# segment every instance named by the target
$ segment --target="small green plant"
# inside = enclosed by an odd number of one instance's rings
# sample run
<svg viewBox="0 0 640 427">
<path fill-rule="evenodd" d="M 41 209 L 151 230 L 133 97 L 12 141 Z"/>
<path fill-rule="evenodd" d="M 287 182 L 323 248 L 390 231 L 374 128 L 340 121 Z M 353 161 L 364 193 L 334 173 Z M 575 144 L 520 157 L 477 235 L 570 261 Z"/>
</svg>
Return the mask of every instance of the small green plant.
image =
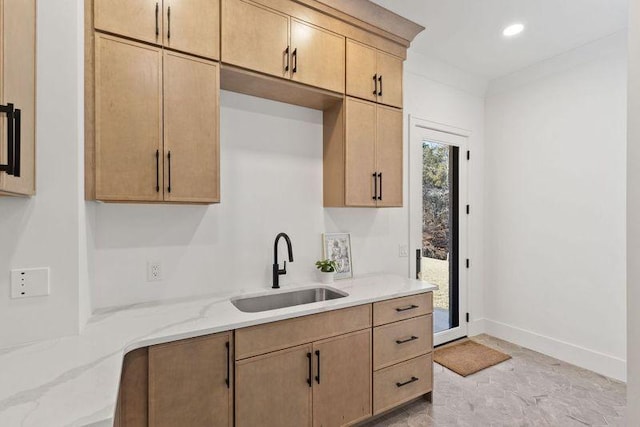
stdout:
<svg viewBox="0 0 640 427">
<path fill-rule="evenodd" d="M 327 259 L 324 260 L 316 261 L 316 268 L 322 272 L 328 273 L 337 271 L 337 266 L 335 262 L 335 261 Z"/>
</svg>

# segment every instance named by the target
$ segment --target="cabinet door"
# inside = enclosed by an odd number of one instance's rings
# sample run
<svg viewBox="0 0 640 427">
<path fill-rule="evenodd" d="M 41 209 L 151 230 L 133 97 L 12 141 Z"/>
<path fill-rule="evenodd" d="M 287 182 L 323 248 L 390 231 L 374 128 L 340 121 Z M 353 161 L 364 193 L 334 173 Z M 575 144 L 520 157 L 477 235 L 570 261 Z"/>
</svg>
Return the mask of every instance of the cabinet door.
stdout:
<svg viewBox="0 0 640 427">
<path fill-rule="evenodd" d="M 312 360 L 311 345 L 304 345 L 243 360 L 236 362 L 236 427 L 270 426 L 287 427 L 298 427 L 311 426 L 311 403 L 312 398 L 311 377 L 312 373 L 311 366 Z"/>
<path fill-rule="evenodd" d="M 313 344 L 314 356 L 313 419 L 313 427 L 330 427 L 348 425 L 367 418 L 372 414 L 372 383 L 371 329 L 362 331 L 317 342 Z"/>
<path fill-rule="evenodd" d="M 165 51 L 164 58 L 164 148 L 165 152 L 164 197 L 166 201 L 182 202 L 209 203 L 220 201 L 219 181 L 219 66 L 215 63 L 184 55 Z"/>
<path fill-rule="evenodd" d="M 230 369 L 232 359 L 230 354 L 231 344 L 231 333 L 224 333 L 153 346 L 149 348 L 149 427 L 172 426 L 232 426 L 232 392 L 230 388 L 232 381 Z"/>
<path fill-rule="evenodd" d="M 403 115 L 402 110 L 392 108 L 378 105 L 377 107 L 376 134 L 376 147 L 377 169 L 379 176 L 379 194 L 378 207 L 401 207 L 403 203 L 403 136 L 402 129 Z"/>
<path fill-rule="evenodd" d="M 94 25 L 96 29 L 102 30 L 139 40 L 152 43 L 160 43 L 162 31 L 162 0 L 94 0 Z"/>
<path fill-rule="evenodd" d="M 96 198 L 100 200 L 141 201 L 162 201 L 162 189 L 160 180 L 162 176 L 162 54 L 161 49 L 101 34 L 96 34 L 95 78 Z"/>
<path fill-rule="evenodd" d="M 287 66 L 287 54 L 289 35 L 289 16 L 245 0 L 222 0 L 222 17 L 221 21 L 222 45 L 221 60 L 225 63 L 280 77 L 289 77 L 289 72 Z"/>
<path fill-rule="evenodd" d="M 140 348 L 127 353 L 124 358 L 114 425 L 116 427 L 148 427 L 148 348 Z"/>
<path fill-rule="evenodd" d="M 11 194 L 30 195 L 35 194 L 35 68 L 36 6 L 34 0 L 5 0 L 0 5 L 0 39 L 0 100 L 2 104 L 13 103 L 14 107 L 21 110 L 20 125 L 20 177 L 8 175 L 4 172 L 0 172 L 0 193 L 6 192 Z M 0 114 L 0 164 L 8 164 L 7 129 L 8 120 L 6 114 Z"/>
<path fill-rule="evenodd" d="M 345 177 L 345 202 L 346 206 L 376 207 L 375 191 L 374 186 L 377 180 L 373 176 L 376 170 L 375 152 L 376 124 L 376 104 L 351 98 L 346 98 L 345 131 L 346 158 Z"/>
<path fill-rule="evenodd" d="M 403 75 L 403 64 L 402 59 L 379 51 L 377 53 L 377 70 L 379 79 L 378 84 L 378 96 L 377 101 L 380 103 L 400 108 L 403 106 L 402 89 L 403 85 L 402 81 Z"/>
<path fill-rule="evenodd" d="M 345 41 L 344 37 L 312 25 L 293 19 L 291 19 L 291 47 L 292 51 L 291 62 L 291 78 L 295 81 L 337 92 L 344 93 L 345 81 Z"/>
<path fill-rule="evenodd" d="M 372 101 L 376 101 L 377 97 L 377 81 L 376 58 L 376 50 L 351 40 L 347 39 L 346 44 L 346 94 L 352 96 Z"/>
<path fill-rule="evenodd" d="M 163 33 L 163 42 L 165 46 L 181 51 L 214 59 L 219 59 L 219 0 L 164 0 L 164 19 L 165 27 Z"/>
</svg>

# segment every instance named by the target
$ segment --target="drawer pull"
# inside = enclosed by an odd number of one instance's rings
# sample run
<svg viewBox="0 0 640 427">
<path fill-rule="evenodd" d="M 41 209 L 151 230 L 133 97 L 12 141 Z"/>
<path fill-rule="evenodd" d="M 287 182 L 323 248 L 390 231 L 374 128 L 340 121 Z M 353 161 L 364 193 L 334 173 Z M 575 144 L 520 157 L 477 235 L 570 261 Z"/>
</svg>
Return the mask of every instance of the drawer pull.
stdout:
<svg viewBox="0 0 640 427">
<path fill-rule="evenodd" d="M 398 312 L 402 312 L 419 308 L 419 306 L 417 305 L 412 304 L 412 305 L 407 307 L 401 308 L 396 308 L 397 313 Z"/>
<path fill-rule="evenodd" d="M 419 380 L 419 378 L 418 378 L 414 376 L 413 375 L 411 379 L 407 381 L 402 383 L 398 382 L 396 384 L 398 388 L 405 386 L 411 383 L 415 382 Z"/>
<path fill-rule="evenodd" d="M 396 340 L 397 345 L 398 344 L 402 344 L 413 341 L 418 339 L 419 338 L 415 336 L 411 336 L 410 338 L 403 340 Z"/>
</svg>

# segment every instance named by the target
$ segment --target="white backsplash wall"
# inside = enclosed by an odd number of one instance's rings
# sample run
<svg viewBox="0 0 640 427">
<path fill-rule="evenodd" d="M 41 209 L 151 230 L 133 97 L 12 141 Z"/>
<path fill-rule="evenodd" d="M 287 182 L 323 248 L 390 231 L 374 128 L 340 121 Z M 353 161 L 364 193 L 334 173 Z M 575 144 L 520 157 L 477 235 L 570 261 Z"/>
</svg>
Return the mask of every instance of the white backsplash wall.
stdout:
<svg viewBox="0 0 640 427">
<path fill-rule="evenodd" d="M 324 209 L 322 203 L 322 112 L 224 91 L 221 96 L 221 205 L 190 206 L 95 204 L 93 227 L 93 308 L 222 292 L 270 287 L 274 237 L 281 231 L 288 232 L 293 243 L 294 263 L 288 264 L 288 274 L 281 277 L 281 284 L 316 281 L 314 262 L 322 256 L 321 233 L 326 232 L 352 232 L 353 271 L 357 275 L 380 272 L 407 274 L 410 258 L 399 258 L 399 245 L 408 243 L 408 207 L 384 209 L 340 208 Z M 424 57 L 414 56 L 407 61 L 411 73 L 405 73 L 405 118 L 409 113 L 475 131 L 472 140 L 481 159 L 483 112 L 484 103 L 481 94 L 456 89 L 451 85 L 468 84 L 466 75 L 441 71 L 441 76 L 455 76 L 455 82 L 437 82 L 419 74 L 423 70 L 437 69 L 433 62 L 426 63 Z M 147 261 L 161 261 L 164 279 L 159 282 L 146 282 Z M 481 279 L 476 284 L 477 315 L 481 317 Z M 481 190 L 477 190 L 478 209 L 475 218 L 481 222 Z M 474 185 L 480 187 L 482 170 L 476 169 Z M 280 261 L 286 258 L 285 244 L 281 242 Z M 405 175 L 405 201 L 408 189 Z M 475 238 L 476 245 L 480 245 L 481 239 Z M 482 226 L 473 229 L 481 233 Z"/>
</svg>

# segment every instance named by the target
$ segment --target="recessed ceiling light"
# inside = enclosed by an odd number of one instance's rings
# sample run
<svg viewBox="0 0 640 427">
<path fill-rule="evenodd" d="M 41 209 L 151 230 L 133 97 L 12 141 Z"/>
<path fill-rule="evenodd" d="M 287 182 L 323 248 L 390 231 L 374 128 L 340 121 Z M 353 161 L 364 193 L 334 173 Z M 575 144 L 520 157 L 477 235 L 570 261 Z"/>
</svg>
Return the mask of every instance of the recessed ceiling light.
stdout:
<svg viewBox="0 0 640 427">
<path fill-rule="evenodd" d="M 503 30 L 503 35 L 506 37 L 511 37 L 521 33 L 524 29 L 524 25 L 520 23 L 516 23 L 508 26 Z"/>
</svg>

